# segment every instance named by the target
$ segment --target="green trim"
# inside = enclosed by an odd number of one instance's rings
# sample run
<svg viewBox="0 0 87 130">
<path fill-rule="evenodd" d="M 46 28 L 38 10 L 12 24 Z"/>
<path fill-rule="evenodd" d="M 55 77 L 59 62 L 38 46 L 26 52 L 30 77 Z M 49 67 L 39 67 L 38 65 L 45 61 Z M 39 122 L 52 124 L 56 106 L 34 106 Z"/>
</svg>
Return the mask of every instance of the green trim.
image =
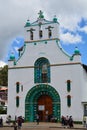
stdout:
<svg viewBox="0 0 87 130">
<path fill-rule="evenodd" d="M 24 27 L 29 27 L 31 25 L 29 21 L 28 19 Z"/>
<path fill-rule="evenodd" d="M 52 21 L 45 21 L 48 23 L 43 23 L 40 25 L 44 26 L 42 25 L 52 24 L 56 24 L 54 23 L 60 24 L 58 22 Z M 32 23 L 28 26 L 23 26 L 26 27 L 35 26 L 39 26 L 38 22 L 37 21 L 35 25 L 35 21 L 34 23 Z"/>
<path fill-rule="evenodd" d="M 54 16 L 53 20 L 56 24 L 57 22 L 57 18 L 55 17 Z"/>
<path fill-rule="evenodd" d="M 74 55 L 80 55 L 80 50 L 79 52 L 78 47 L 75 47 Z"/>
<path fill-rule="evenodd" d="M 64 54 L 70 58 L 72 57 L 66 52 L 64 50 L 61 46 L 58 39 L 57 41 L 56 39 L 56 43 L 58 47 Z"/>
<path fill-rule="evenodd" d="M 42 25 L 54 23 L 58 23 L 59 24 L 57 20 L 56 15 L 53 19 L 53 21 L 49 21 L 45 19 L 44 18 L 43 12 L 40 10 L 38 14 L 39 14 L 39 16 L 37 20 L 37 21 L 34 22 L 30 24 L 29 20 L 28 19 L 24 27 L 35 26 L 40 25 L 37 23 L 41 22 L 41 19 L 42 21 L 41 25 L 42 23 Z M 43 23 L 44 22 L 46 23 Z"/>
<path fill-rule="evenodd" d="M 45 44 L 47 44 L 47 41 L 45 41 Z"/>
<path fill-rule="evenodd" d="M 57 118 L 59 122 L 61 118 L 61 104 L 60 97 L 58 93 L 58 92 L 55 90 L 56 89 L 51 86 L 47 84 L 40 84 L 35 86 L 29 90 L 26 96 L 25 103 L 25 120 L 27 121 L 31 121 L 29 122 L 35 121 L 35 117 L 37 112 L 37 104 L 38 106 L 37 102 L 39 97 L 44 94 L 48 95 L 52 98 L 53 108 L 53 116 L 57 117 Z"/>
<path fill-rule="evenodd" d="M 35 46 L 37 43 L 34 43 Z"/>
<path fill-rule="evenodd" d="M 43 12 L 40 10 L 38 14 L 39 14 L 39 18 L 42 19 L 44 18 Z"/>
<path fill-rule="evenodd" d="M 16 86 L 16 93 L 19 93 L 19 86 Z"/>
<path fill-rule="evenodd" d="M 12 53 L 10 56 L 10 60 L 15 60 L 15 55 Z"/>
<path fill-rule="evenodd" d="M 71 105 L 71 96 L 69 95 L 67 95 L 67 106 L 70 107 Z"/>
<path fill-rule="evenodd" d="M 71 90 L 71 81 L 69 80 L 67 80 L 67 92 L 70 92 Z"/>
<path fill-rule="evenodd" d="M 19 96 L 17 96 L 16 99 L 16 107 L 19 107 Z"/>
<path fill-rule="evenodd" d="M 40 57 L 42 58 L 39 58 L 35 61 L 34 66 L 34 83 L 50 83 L 50 63 L 48 59 L 44 57 Z M 43 65 L 46 65 L 45 74 L 42 73 L 43 69 Z M 43 77 L 44 74 L 45 77 Z"/>
<path fill-rule="evenodd" d="M 70 59 L 71 62 L 73 60 L 73 56 L 71 56 Z"/>
</svg>

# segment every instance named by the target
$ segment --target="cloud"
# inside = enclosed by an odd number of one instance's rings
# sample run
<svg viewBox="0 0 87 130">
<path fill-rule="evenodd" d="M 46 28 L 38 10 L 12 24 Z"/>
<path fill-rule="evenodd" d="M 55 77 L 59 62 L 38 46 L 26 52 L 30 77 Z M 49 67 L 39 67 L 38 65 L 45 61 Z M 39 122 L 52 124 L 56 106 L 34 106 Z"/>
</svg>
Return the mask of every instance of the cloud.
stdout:
<svg viewBox="0 0 87 130">
<path fill-rule="evenodd" d="M 87 25 L 83 27 L 78 30 L 85 33 L 87 33 Z"/>
<path fill-rule="evenodd" d="M 82 42 L 82 37 L 81 36 L 77 34 L 75 35 L 68 32 L 60 35 L 60 39 L 66 44 L 76 44 L 80 42 Z"/>
<path fill-rule="evenodd" d="M 37 19 L 39 10 L 42 10 L 44 13 L 45 18 L 49 20 L 52 20 L 54 15 L 56 15 L 60 24 L 60 28 L 63 27 L 71 31 L 76 31 L 78 27 L 78 23 L 81 19 L 82 17 L 86 19 L 87 19 L 87 0 L 49 0 L 51 1 L 43 0 L 22 0 L 6 0 L 8 1 L 1 0 L 0 3 L 0 59 L 3 60 L 6 56 L 8 52 L 9 48 L 9 47 L 12 43 L 13 40 L 17 37 L 24 37 L 24 26 L 28 17 L 30 20 L 30 22 L 34 21 Z M 81 39 L 82 38 L 78 35 L 72 36 L 74 35 L 67 34 L 65 35 L 64 33 L 64 37 L 66 37 L 70 39 L 72 39 L 73 42 L 79 42 Z M 80 30 L 83 31 L 83 29 L 86 33 L 86 28 L 84 28 Z M 62 39 L 63 40 L 65 38 L 62 38 Z M 63 36 L 63 34 L 61 35 Z"/>
<path fill-rule="evenodd" d="M 5 62 L 1 61 L 0 62 L 0 67 L 3 67 L 7 64 Z"/>
</svg>

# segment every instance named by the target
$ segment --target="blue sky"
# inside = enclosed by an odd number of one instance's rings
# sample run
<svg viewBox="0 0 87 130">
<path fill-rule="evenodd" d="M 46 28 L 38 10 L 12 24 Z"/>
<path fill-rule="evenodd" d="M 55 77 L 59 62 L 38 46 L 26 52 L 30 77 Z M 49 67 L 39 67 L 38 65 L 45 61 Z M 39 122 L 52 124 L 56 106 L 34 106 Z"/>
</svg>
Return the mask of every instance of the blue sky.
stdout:
<svg viewBox="0 0 87 130">
<path fill-rule="evenodd" d="M 80 22 L 78 24 L 78 28 L 81 28 L 76 30 L 77 31 L 71 31 L 67 29 L 61 27 L 60 30 L 61 30 L 60 33 L 60 43 L 62 47 L 65 51 L 71 55 L 73 55 L 75 48 L 76 47 L 78 47 L 79 52 L 80 50 L 81 56 L 81 60 L 82 64 L 83 64 L 87 65 L 87 33 L 84 31 L 81 30 L 86 26 L 87 21 L 82 18 Z M 5 59 L 6 61 L 7 62 L 9 58 L 11 53 L 13 52 L 15 54 L 16 60 L 18 57 L 18 47 L 19 49 L 22 45 L 23 47 L 24 41 L 24 37 L 16 37 L 12 42 L 10 47 L 9 48 L 7 56 Z M 64 37 L 62 41 L 62 37 L 64 36 L 65 33 L 65 35 L 67 34 L 71 34 L 72 37 L 68 39 L 65 37 L 65 40 Z M 74 39 L 74 37 L 74 35 L 76 39 L 76 35 L 80 35 L 81 37 L 82 38 L 78 38 L 74 41 L 73 39 L 72 41 L 72 38 Z M 62 30 L 63 32 L 61 35 Z M 61 36 L 62 34 L 63 36 Z"/>
<path fill-rule="evenodd" d="M 7 2 L 5 1 L 0 1 L 0 45 L 0 66 L 1 66 L 8 63 L 9 56 L 11 52 L 14 52 L 17 58 L 17 49 L 24 44 L 24 26 L 28 18 L 29 19 L 31 23 L 32 22 L 37 20 L 39 10 L 42 10 L 46 20 L 52 20 L 55 14 L 58 19 L 58 21 L 60 24 L 59 31 L 60 29 L 60 43 L 67 53 L 72 54 L 73 54 L 75 47 L 78 47 L 79 51 L 80 49 L 82 60 L 82 64 L 86 64 L 87 66 L 87 0 L 43 0 L 35 0 L 29 1 L 21 0 L 8 0 Z M 35 2 L 35 7 L 34 5 Z"/>
<path fill-rule="evenodd" d="M 63 30 L 63 35 L 61 38 L 61 42 L 60 40 L 62 46 L 65 50 L 67 52 L 72 55 L 75 49 L 75 47 L 78 47 L 79 52 L 80 50 L 81 56 L 81 60 L 82 64 L 83 64 L 87 65 L 87 18 L 86 21 L 83 17 L 81 20 L 81 21 L 78 22 L 78 27 L 75 31 L 71 31 L 67 29 L 61 29 Z M 68 41 L 68 38 L 66 41 L 66 38 L 62 40 L 62 38 L 64 35 L 64 34 L 68 34 L 68 33 L 72 35 L 73 37 Z M 77 34 L 78 36 L 78 38 L 74 41 L 73 42 L 72 38 L 74 39 L 76 36 Z"/>
</svg>

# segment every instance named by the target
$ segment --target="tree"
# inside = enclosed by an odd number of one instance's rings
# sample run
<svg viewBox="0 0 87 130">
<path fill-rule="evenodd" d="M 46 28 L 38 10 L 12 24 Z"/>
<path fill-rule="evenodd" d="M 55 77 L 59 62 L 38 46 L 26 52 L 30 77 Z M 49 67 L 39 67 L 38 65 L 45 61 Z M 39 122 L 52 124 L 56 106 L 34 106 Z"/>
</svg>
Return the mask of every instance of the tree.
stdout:
<svg viewBox="0 0 87 130">
<path fill-rule="evenodd" d="M 0 85 L 3 86 L 8 86 L 8 65 L 5 65 L 0 71 Z"/>
<path fill-rule="evenodd" d="M 7 107 L 0 106 L 0 114 L 6 114 L 7 112 Z"/>
</svg>

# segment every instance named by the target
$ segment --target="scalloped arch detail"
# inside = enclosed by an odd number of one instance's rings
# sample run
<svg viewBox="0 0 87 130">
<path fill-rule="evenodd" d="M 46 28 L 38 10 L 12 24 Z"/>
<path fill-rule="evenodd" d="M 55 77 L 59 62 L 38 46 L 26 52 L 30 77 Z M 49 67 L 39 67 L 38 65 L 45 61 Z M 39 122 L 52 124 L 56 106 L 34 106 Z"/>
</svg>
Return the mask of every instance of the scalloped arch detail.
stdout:
<svg viewBox="0 0 87 130">
<path fill-rule="evenodd" d="M 61 115 L 60 117 L 61 113 L 61 109 L 60 111 L 61 107 L 61 104 L 60 97 L 58 93 L 55 88 L 54 88 L 51 86 L 47 84 L 41 84 L 37 85 L 30 89 L 27 94 L 25 100 L 25 120 L 27 121 L 31 121 L 29 122 L 35 121 L 35 117 L 37 112 L 37 102 L 38 98 L 42 95 L 47 95 L 51 97 L 52 99 L 53 109 L 52 107 L 53 111 L 53 116 L 57 117 L 58 121 L 60 121 Z"/>
</svg>

